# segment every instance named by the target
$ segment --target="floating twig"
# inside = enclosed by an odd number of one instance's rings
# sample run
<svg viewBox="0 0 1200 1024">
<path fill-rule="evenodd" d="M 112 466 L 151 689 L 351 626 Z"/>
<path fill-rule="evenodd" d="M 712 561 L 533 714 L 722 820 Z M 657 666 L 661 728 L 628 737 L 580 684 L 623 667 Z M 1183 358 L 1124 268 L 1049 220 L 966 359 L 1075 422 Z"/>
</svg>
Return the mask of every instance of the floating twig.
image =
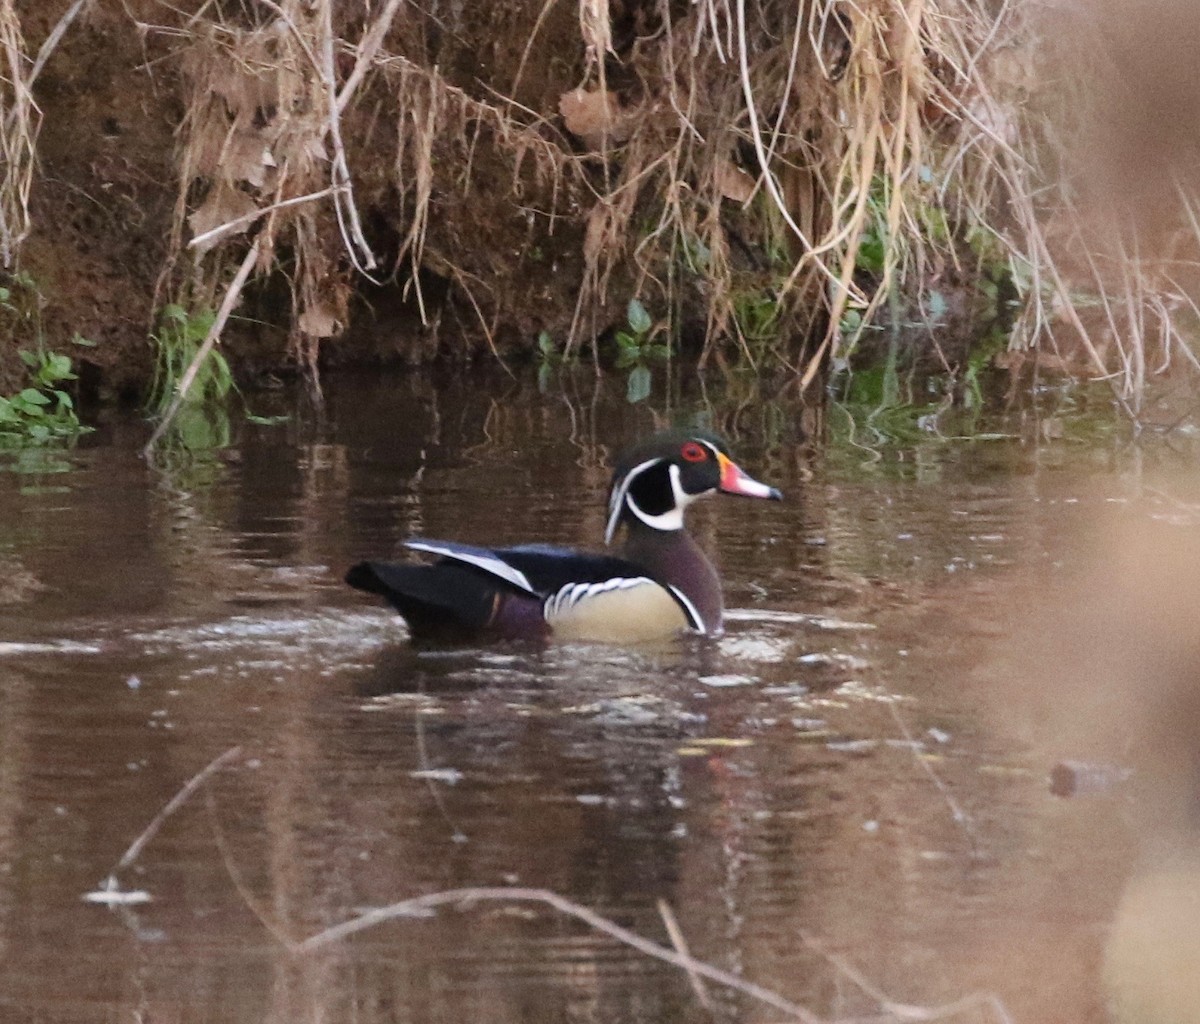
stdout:
<svg viewBox="0 0 1200 1024">
<path fill-rule="evenodd" d="M 341 924 L 326 929 L 291 947 L 295 953 L 307 953 L 388 921 L 411 914 L 415 910 L 450 904 L 464 904 L 487 901 L 544 903 L 563 913 L 582 921 L 592 928 L 650 956 L 730 988 L 791 1015 L 804 1024 L 822 1024 L 821 1018 L 802 1006 L 787 999 L 768 989 L 690 956 L 662 946 L 610 921 L 591 910 L 548 890 L 527 888 L 471 887 L 438 892 L 405 900 L 368 912 Z"/>
<path fill-rule="evenodd" d="M 203 784 L 206 780 L 239 755 L 242 748 L 238 746 L 225 751 L 189 780 L 159 812 L 140 835 L 136 838 L 113 868 L 101 888 L 115 891 L 117 887 L 117 875 L 135 862 L 145 847 L 156 834 L 168 817 L 181 807 Z"/>
<path fill-rule="evenodd" d="M 676 951 L 689 960 L 692 959 L 686 940 L 669 903 L 663 899 L 658 899 L 657 907 Z M 690 965 L 686 968 L 694 992 L 702 1007 L 707 1010 L 711 1010 L 713 1004 L 701 976 L 694 971 Z"/>
</svg>

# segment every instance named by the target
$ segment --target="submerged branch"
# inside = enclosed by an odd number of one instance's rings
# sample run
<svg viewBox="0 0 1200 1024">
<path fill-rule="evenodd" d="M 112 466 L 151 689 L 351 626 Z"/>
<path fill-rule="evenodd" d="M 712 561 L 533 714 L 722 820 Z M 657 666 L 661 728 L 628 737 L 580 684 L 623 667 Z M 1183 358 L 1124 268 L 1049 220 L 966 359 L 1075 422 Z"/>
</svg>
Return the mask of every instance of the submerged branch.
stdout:
<svg viewBox="0 0 1200 1024">
<path fill-rule="evenodd" d="M 646 939 L 634 932 L 612 922 L 591 910 L 548 890 L 523 888 L 469 887 L 434 893 L 405 900 L 374 910 L 318 933 L 292 947 L 295 953 L 308 953 L 359 932 L 423 909 L 451 904 L 466 904 L 491 901 L 537 903 L 549 905 L 559 912 L 582 921 L 590 927 L 650 956 L 733 989 L 794 1017 L 805 1024 L 822 1024 L 821 1019 L 806 1008 L 752 982 Z"/>
<path fill-rule="evenodd" d="M 214 774 L 241 754 L 241 747 L 233 747 L 221 754 L 188 781 L 160 811 L 128 848 L 113 868 L 108 877 L 109 887 L 115 887 L 116 876 L 122 871 L 134 864 L 147 844 L 157 833 L 167 819 L 177 810 Z"/>
</svg>

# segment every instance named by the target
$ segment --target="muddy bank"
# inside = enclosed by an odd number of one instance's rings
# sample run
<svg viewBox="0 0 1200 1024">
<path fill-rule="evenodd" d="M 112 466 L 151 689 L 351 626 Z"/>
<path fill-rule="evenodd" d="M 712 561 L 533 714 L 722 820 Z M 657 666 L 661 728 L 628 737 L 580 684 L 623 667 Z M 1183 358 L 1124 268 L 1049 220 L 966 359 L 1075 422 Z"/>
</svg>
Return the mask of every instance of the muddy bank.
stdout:
<svg viewBox="0 0 1200 1024">
<path fill-rule="evenodd" d="M 12 315 L 14 337 L 0 342 L 0 383 L 16 384 L 14 348 L 35 336 L 60 349 L 77 333 L 97 344 L 78 355 L 87 381 L 118 393 L 142 389 L 151 373 L 159 316 L 170 302 L 200 321 L 218 308 L 240 262 L 255 261 L 226 338 L 226 353 L 243 378 L 330 362 L 422 361 L 549 349 L 558 359 L 626 328 L 626 303 L 636 295 L 648 311 L 648 322 L 632 331 L 636 349 L 658 340 L 724 360 L 812 373 L 839 344 L 839 319 L 852 304 L 864 305 L 876 266 L 859 282 L 853 267 L 867 208 L 860 203 L 848 232 L 834 215 L 849 167 L 861 174 L 883 155 L 878 140 L 845 133 L 846 103 L 856 124 L 883 124 L 899 109 L 919 119 L 919 101 L 907 86 L 928 73 L 933 56 L 909 45 L 921 31 L 892 0 L 876 0 L 887 34 L 841 13 L 766 3 L 747 26 L 685 4 L 523 5 L 500 12 L 482 5 L 426 10 L 403 5 L 189 3 L 37 4 L 27 0 L 9 20 L 8 49 L 29 67 L 48 38 L 47 59 L 29 89 L 40 115 L 25 119 L 28 203 L 17 202 L 6 233 L 18 238 L 19 262 L 36 317 Z M 821 254 L 837 248 L 842 268 Z M 735 35 L 745 61 L 733 61 Z"/>
<path fill-rule="evenodd" d="M 763 0 L 753 10 L 624 0 L 606 4 L 440 5 L 299 3 L 23 0 L 2 16 L 0 44 L 25 75 L 2 87 L 8 165 L 0 185 L 0 234 L 11 301 L 0 309 L 0 389 L 11 391 L 22 377 L 15 350 L 40 343 L 77 358 L 86 389 L 116 396 L 144 392 L 164 347 L 163 310 L 176 308 L 197 336 L 226 300 L 236 314 L 224 332 L 224 352 L 242 382 L 333 364 L 419 362 L 539 353 L 556 363 L 590 349 L 612 360 L 642 361 L 662 342 L 705 361 L 785 373 L 811 384 L 828 365 L 879 364 L 885 327 L 915 363 L 973 387 L 985 362 L 1050 343 L 1058 370 L 1116 374 L 1114 387 L 1136 407 L 1151 368 L 1200 367 L 1176 318 L 1193 290 L 1176 266 L 1195 246 L 1170 231 L 1193 222 L 1188 194 L 1120 224 L 1101 214 L 1105 177 L 1080 194 L 1071 163 L 1116 167 L 1119 154 L 1097 148 L 1104 115 L 1092 99 L 1074 136 L 1061 117 L 1074 98 L 1040 94 L 1040 68 L 1076 67 L 1092 47 L 1139 56 L 1100 5 L 1040 22 L 1011 4 L 994 15 L 964 0 L 929 6 L 916 21 L 898 0 L 873 0 L 852 10 Z M 635 297 L 645 316 L 626 313 Z"/>
<path fill-rule="evenodd" d="M 203 5 L 183 4 L 174 15 L 159 3 L 97 4 L 73 21 L 35 83 L 34 95 L 41 113 L 27 235 L 18 265 L 32 283 L 0 344 L 0 392 L 15 387 L 22 369 L 15 352 L 40 330 L 50 347 L 68 352 L 82 364 L 85 381 L 115 394 L 142 391 L 153 373 L 155 313 L 182 291 L 204 306 L 224 275 L 179 246 L 206 216 L 220 223 L 248 210 L 266 192 L 270 142 L 279 86 L 254 69 L 223 89 L 206 76 L 229 38 L 247 40 L 270 30 L 263 19 L 218 17 L 182 39 L 180 25 Z M 529 209 L 554 207 L 539 180 L 497 153 L 490 126 L 481 120 L 435 139 L 428 156 L 439 168 L 438 188 L 426 195 L 421 258 L 395 267 L 406 227 L 403 199 L 390 180 L 397 153 L 394 119 L 418 115 L 417 87 L 410 88 L 411 109 L 399 109 L 382 84 L 348 113 L 342 131 L 355 176 L 362 220 L 379 263 L 374 283 L 349 278 L 333 211 L 317 211 L 305 256 L 320 267 L 321 303 L 295 310 L 285 281 L 289 274 L 302 273 L 297 237 L 283 240 L 245 295 L 231 333 L 235 364 L 244 375 L 284 370 L 298 362 L 293 318 L 308 313 L 313 337 L 333 336 L 353 320 L 358 341 L 355 351 L 332 345 L 327 357 L 335 361 L 424 360 L 438 356 L 470 357 L 491 342 L 500 350 L 526 347 L 540 328 L 557 329 L 570 317 L 579 277 L 580 229 L 561 218 L 554 228 L 508 201 L 515 183 Z M 412 10 L 399 20 L 389 42 L 441 68 L 448 89 L 456 79 L 481 95 L 510 82 L 537 12 L 498 15 L 481 9 L 463 14 L 450 32 Z M 578 58 L 531 62 L 519 94 L 537 106 L 565 91 L 581 75 Z M 71 5 L 67 1 L 17 5 L 27 51 L 34 54 Z M 540 43 L 559 55 L 579 51 L 577 23 L 566 9 L 540 26 Z M 338 28 L 357 38 L 364 26 L 360 10 Z M 289 187 L 278 173 L 270 181 L 276 199 L 287 196 Z M 94 349 L 71 349 L 69 341 L 76 333 L 96 343 Z M 465 91 L 458 95 L 460 121 L 473 102 Z M 257 143 L 258 168 L 248 167 L 244 154 Z M 337 68 L 344 78 L 354 60 L 342 53 Z M 211 106 L 200 105 L 196 93 L 210 89 Z"/>
</svg>

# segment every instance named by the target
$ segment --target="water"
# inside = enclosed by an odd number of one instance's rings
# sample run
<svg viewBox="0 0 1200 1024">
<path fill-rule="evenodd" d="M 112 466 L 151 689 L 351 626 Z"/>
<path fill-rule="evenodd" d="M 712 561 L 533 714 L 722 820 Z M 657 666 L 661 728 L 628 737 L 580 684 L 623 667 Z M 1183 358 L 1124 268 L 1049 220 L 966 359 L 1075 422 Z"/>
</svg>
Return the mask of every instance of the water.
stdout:
<svg viewBox="0 0 1200 1024">
<path fill-rule="evenodd" d="M 411 534 L 495 544 L 529 540 L 595 546 L 602 534 L 609 453 L 655 424 L 605 391 L 583 403 L 498 383 L 410 380 L 332 382 L 325 421 L 246 430 L 231 456 L 161 474 L 138 459 L 139 425 L 117 418 L 50 472 L 0 472 L 0 1019 L 43 1024 L 107 1021 L 237 1022 L 688 1021 L 703 1018 L 687 974 L 541 904 L 495 901 L 420 910 L 301 955 L 286 946 L 397 900 L 468 886 L 546 889 L 668 948 L 664 900 L 694 956 L 831 1018 L 879 1014 L 880 1002 L 855 986 L 850 967 L 893 1000 L 927 1006 L 992 992 L 1014 1020 L 1104 1021 L 1103 940 L 1136 857 L 1127 801 L 1118 794 L 1064 801 L 1050 795 L 1046 779 L 1057 757 L 1122 754 L 1047 735 L 1013 683 L 1029 602 L 1067 593 L 1099 560 L 1084 528 L 1100 514 L 1191 520 L 1190 494 L 1147 490 L 1153 472 L 1120 456 L 1001 442 L 944 445 L 872 458 L 811 452 L 786 431 L 769 445 L 752 426 L 734 447 L 745 468 L 785 490 L 785 504 L 713 499 L 693 511 L 693 531 L 720 557 L 730 610 L 726 636 L 630 651 L 594 646 L 412 648 L 395 616 L 339 582 L 353 560 L 393 555 Z M 237 747 L 115 876 L 116 896 L 102 889 L 129 846 L 191 777 Z M 783 1011 L 711 982 L 706 987 L 718 1019 L 779 1021 Z M 976 1006 L 957 1019 L 1002 1019 Z"/>
</svg>

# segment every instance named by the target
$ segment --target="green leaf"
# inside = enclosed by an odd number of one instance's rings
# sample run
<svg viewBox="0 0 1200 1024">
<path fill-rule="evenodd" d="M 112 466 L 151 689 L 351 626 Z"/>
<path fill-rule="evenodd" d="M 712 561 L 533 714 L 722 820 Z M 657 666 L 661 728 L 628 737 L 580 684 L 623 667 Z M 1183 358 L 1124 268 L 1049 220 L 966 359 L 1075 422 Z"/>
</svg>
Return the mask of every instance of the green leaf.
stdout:
<svg viewBox="0 0 1200 1024">
<path fill-rule="evenodd" d="M 627 382 L 627 402 L 635 404 L 647 398 L 651 394 L 652 376 L 649 368 L 643 365 L 638 365 L 631 370 Z"/>
<path fill-rule="evenodd" d="M 36 406 L 42 406 L 49 405 L 51 400 L 42 392 L 32 388 L 26 388 L 20 392 L 17 398 L 28 404 Z"/>
<path fill-rule="evenodd" d="M 247 421 L 258 425 L 271 426 L 278 425 L 286 422 L 291 418 L 287 415 L 262 416 L 247 412 L 246 417 Z"/>
<path fill-rule="evenodd" d="M 548 392 L 550 384 L 553 379 L 553 366 L 548 362 L 543 362 L 538 369 L 537 378 L 538 388 L 540 393 L 544 394 Z"/>
<path fill-rule="evenodd" d="M 44 424 L 37 423 L 30 426 L 29 430 L 29 434 L 32 439 L 39 442 L 47 440 L 50 436 L 50 428 Z"/>
<path fill-rule="evenodd" d="M 554 354 L 554 344 L 553 339 L 547 330 L 543 330 L 538 334 L 537 341 L 538 349 L 544 357 L 548 358 Z"/>
<path fill-rule="evenodd" d="M 53 353 L 48 356 L 47 364 L 59 379 L 74 379 L 74 375 L 71 372 L 72 363 L 69 357 Z"/>
<path fill-rule="evenodd" d="M 619 352 L 615 363 L 616 369 L 625 369 L 636 365 L 641 362 L 641 353 L 637 348 L 631 349 L 624 349 Z"/>
<path fill-rule="evenodd" d="M 652 320 L 644 306 L 636 297 L 629 301 L 627 312 L 627 317 L 629 325 L 636 335 L 646 335 L 652 327 Z"/>
<path fill-rule="evenodd" d="M 210 356 L 213 367 L 212 381 L 215 394 L 220 398 L 225 398 L 232 385 L 232 375 L 228 364 L 222 353 L 214 350 Z"/>
<path fill-rule="evenodd" d="M 87 338 L 76 332 L 71 339 L 71 343 L 78 346 L 83 347 L 93 348 L 97 347 L 98 343 L 92 340 Z"/>
<path fill-rule="evenodd" d="M 215 320 L 215 312 L 208 310 L 203 310 L 193 315 L 187 320 L 185 334 L 187 340 L 194 342 L 200 342 L 204 340 Z"/>
<path fill-rule="evenodd" d="M 857 255 L 856 265 L 859 269 L 871 273 L 881 273 L 884 267 L 885 257 L 885 246 L 883 241 L 879 236 L 869 235 L 861 241 Z"/>
<path fill-rule="evenodd" d="M 21 360 L 30 368 L 37 368 L 41 361 L 37 355 L 27 350 L 21 349 L 18 353 Z"/>
<path fill-rule="evenodd" d="M 56 396 L 60 408 L 71 410 L 73 409 L 73 400 L 69 394 L 61 390 L 54 390 L 53 394 Z"/>
</svg>

